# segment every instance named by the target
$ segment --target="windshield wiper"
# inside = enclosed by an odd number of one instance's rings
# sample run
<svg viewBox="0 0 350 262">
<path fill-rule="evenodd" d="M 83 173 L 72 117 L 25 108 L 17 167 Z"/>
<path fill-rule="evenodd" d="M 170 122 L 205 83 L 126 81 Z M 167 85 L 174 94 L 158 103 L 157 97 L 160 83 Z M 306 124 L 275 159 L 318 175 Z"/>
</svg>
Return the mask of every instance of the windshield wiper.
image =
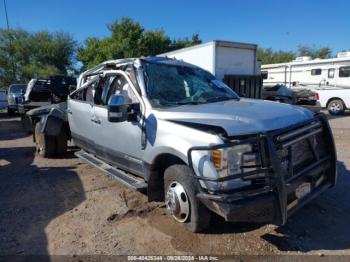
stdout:
<svg viewBox="0 0 350 262">
<path fill-rule="evenodd" d="M 235 100 L 239 100 L 238 98 L 232 97 L 215 97 L 207 99 L 207 102 L 217 102 L 230 100 L 234 99 Z"/>
<path fill-rule="evenodd" d="M 207 102 L 192 101 L 188 101 L 184 102 L 186 101 L 183 102 L 179 101 L 181 102 L 176 102 L 173 104 L 180 105 L 185 105 L 189 104 L 192 105 L 196 105 L 205 103 Z"/>
<path fill-rule="evenodd" d="M 194 101 L 185 101 L 187 102 L 183 101 L 184 102 L 179 101 L 177 102 L 170 102 L 162 104 L 164 106 L 174 106 L 189 105 L 194 105 L 203 104 L 207 102 L 202 101 L 204 102 Z"/>
</svg>

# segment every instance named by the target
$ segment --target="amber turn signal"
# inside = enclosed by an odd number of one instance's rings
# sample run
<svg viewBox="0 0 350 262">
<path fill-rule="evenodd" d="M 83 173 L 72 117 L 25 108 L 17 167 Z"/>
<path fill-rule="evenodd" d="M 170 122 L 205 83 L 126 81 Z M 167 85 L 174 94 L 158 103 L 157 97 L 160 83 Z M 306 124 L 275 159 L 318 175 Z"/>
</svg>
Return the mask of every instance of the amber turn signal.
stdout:
<svg viewBox="0 0 350 262">
<path fill-rule="evenodd" d="M 211 160 L 214 165 L 216 169 L 220 169 L 222 166 L 222 152 L 219 150 L 214 150 L 212 151 L 211 152 Z"/>
</svg>

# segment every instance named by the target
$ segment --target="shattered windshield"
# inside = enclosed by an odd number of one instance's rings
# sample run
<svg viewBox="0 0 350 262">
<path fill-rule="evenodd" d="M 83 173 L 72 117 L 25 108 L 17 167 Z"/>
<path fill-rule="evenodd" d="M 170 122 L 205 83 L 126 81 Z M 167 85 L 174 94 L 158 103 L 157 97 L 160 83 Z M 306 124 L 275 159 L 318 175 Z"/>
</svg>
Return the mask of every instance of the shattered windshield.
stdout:
<svg viewBox="0 0 350 262">
<path fill-rule="evenodd" d="M 199 68 L 187 66 L 162 63 L 157 63 L 145 62 L 144 64 L 148 97 L 153 107 L 161 107 L 174 106 L 188 104 L 194 104 L 209 103 L 235 99 L 239 99 L 238 95 L 232 91 L 229 87 L 204 70 Z"/>
</svg>

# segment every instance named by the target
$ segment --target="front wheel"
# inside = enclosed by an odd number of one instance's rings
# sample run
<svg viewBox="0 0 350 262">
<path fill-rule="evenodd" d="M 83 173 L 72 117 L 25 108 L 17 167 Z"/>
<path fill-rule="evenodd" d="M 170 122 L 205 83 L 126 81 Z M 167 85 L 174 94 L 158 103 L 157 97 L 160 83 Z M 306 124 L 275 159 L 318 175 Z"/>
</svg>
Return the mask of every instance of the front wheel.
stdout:
<svg viewBox="0 0 350 262">
<path fill-rule="evenodd" d="M 198 232 L 202 231 L 210 225 L 210 211 L 197 199 L 196 195 L 199 191 L 198 189 L 199 185 L 197 181 L 193 178 L 191 169 L 185 165 L 180 165 L 173 165 L 166 169 L 164 175 L 165 202 L 167 210 L 176 221 L 184 225 L 188 229 L 193 232 Z"/>
<path fill-rule="evenodd" d="M 30 119 L 26 114 L 22 114 L 21 117 L 21 121 L 22 127 L 25 132 L 29 134 L 32 133 L 33 129 L 33 127 Z"/>
<path fill-rule="evenodd" d="M 345 106 L 342 100 L 338 99 L 335 99 L 330 101 L 327 108 L 330 114 L 335 115 L 339 115 L 343 114 L 345 110 Z"/>
</svg>

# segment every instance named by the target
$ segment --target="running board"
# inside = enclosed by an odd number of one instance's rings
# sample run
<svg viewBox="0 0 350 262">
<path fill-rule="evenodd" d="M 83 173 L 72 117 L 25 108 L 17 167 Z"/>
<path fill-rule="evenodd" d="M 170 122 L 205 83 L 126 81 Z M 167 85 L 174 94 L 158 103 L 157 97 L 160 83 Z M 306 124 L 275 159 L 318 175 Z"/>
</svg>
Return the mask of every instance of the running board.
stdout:
<svg viewBox="0 0 350 262">
<path fill-rule="evenodd" d="M 115 179 L 120 182 L 132 189 L 138 191 L 142 191 L 140 192 L 146 191 L 147 187 L 147 183 L 142 179 L 131 174 L 127 173 L 108 164 L 100 160 L 93 155 L 88 153 L 83 150 L 81 150 L 75 153 L 76 156 L 82 160 L 88 163 L 102 171 L 114 179 Z"/>
</svg>

